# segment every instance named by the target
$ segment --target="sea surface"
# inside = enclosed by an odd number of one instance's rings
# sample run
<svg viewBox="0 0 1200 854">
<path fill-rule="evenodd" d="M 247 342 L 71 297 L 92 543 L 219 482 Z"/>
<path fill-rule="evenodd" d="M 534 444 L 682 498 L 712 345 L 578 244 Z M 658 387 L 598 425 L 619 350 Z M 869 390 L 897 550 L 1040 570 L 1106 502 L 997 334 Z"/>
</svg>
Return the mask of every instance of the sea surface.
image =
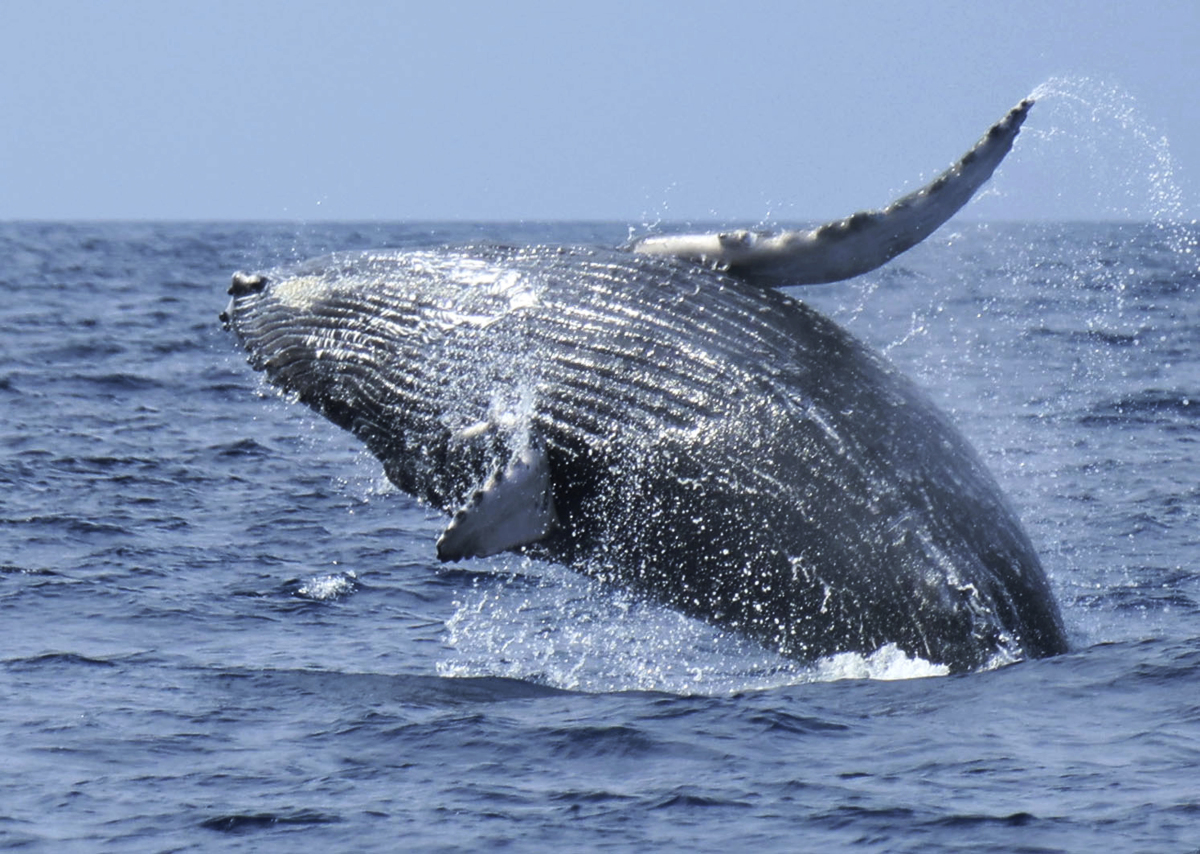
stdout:
<svg viewBox="0 0 1200 854">
<path fill-rule="evenodd" d="M 560 568 L 512 556 L 441 566 L 433 547 L 444 521 L 392 487 L 352 437 L 266 387 L 217 320 L 231 273 L 348 248 L 439 246 L 477 240 L 613 245 L 629 238 L 625 224 L 0 224 L 0 847 L 42 851 L 517 851 L 1200 851 L 1200 314 L 1197 229 L 1156 224 L 952 224 L 881 270 L 850 282 L 793 291 L 879 349 L 928 390 L 978 448 L 1017 508 L 1042 556 L 1073 642 L 1070 654 L 953 677 L 891 649 L 800 664 Z"/>
</svg>

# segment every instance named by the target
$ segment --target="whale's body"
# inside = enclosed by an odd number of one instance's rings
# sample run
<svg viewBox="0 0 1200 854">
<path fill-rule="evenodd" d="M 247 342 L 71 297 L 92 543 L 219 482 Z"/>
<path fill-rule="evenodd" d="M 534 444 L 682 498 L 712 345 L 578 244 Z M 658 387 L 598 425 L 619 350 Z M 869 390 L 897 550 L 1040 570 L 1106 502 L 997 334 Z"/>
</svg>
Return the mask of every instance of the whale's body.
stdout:
<svg viewBox="0 0 1200 854">
<path fill-rule="evenodd" d="M 824 316 L 786 295 L 721 269 L 736 263 L 702 263 L 685 252 L 633 252 L 614 249 L 474 246 L 440 250 L 343 253 L 262 274 L 236 276 L 226 320 L 271 381 L 363 440 L 398 487 L 453 515 L 437 549 L 444 560 L 522 549 L 621 585 L 801 659 L 850 650 L 869 653 L 890 642 L 914 655 L 961 670 L 977 667 L 997 656 L 1047 655 L 1066 649 L 1061 620 L 1036 553 L 995 483 L 968 444 L 921 392 L 886 361 Z"/>
</svg>

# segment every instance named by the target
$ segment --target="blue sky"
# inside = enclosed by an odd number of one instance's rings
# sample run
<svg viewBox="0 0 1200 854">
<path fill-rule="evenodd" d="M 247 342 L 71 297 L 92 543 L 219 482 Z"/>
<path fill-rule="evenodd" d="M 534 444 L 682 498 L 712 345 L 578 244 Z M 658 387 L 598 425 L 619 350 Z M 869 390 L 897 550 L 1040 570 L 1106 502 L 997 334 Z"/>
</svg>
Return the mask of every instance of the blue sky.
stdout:
<svg viewBox="0 0 1200 854">
<path fill-rule="evenodd" d="M 0 219 L 614 220 L 636 225 L 661 220 L 755 223 L 829 218 L 881 205 L 942 169 L 1020 98 L 1039 87 L 1048 90 L 992 189 L 965 212 L 976 219 L 1197 217 L 1200 188 L 1200 2 L 753 2 L 306 2 L 11 0 L 0 15 Z"/>
</svg>

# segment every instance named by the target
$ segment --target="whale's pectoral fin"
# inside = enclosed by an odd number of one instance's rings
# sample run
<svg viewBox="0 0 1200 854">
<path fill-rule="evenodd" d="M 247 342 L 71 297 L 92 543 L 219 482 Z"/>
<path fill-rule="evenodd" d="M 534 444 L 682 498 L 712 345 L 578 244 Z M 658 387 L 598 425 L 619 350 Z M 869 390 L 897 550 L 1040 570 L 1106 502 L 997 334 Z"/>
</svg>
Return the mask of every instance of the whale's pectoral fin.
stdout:
<svg viewBox="0 0 1200 854">
<path fill-rule="evenodd" d="M 899 199 L 881 211 L 864 211 L 810 230 L 765 234 L 742 231 L 708 234 L 650 236 L 633 243 L 632 251 L 643 254 L 674 256 L 706 264 L 767 286 L 818 284 L 848 279 L 876 268 L 925 239 L 966 204 L 991 175 L 1010 150 L 1034 101 L 1026 98 L 985 134 L 963 157 L 928 185 Z"/>
<path fill-rule="evenodd" d="M 506 464 L 495 469 L 483 486 L 475 491 L 462 508 L 455 512 L 452 520 L 437 542 L 438 558 L 443 561 L 454 561 L 469 557 L 485 557 L 537 542 L 549 534 L 558 524 L 551 483 L 549 462 L 544 446 L 532 439 L 525 447 L 514 452 Z"/>
</svg>

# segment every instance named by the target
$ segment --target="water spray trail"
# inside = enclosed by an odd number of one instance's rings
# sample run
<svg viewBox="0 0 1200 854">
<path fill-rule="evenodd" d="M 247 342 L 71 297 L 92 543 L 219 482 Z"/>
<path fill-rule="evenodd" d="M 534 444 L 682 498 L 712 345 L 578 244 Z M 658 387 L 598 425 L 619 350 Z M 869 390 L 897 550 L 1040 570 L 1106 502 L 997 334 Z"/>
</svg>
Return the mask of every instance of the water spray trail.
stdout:
<svg viewBox="0 0 1200 854">
<path fill-rule="evenodd" d="M 1135 96 L 1111 82 L 1084 77 L 1053 77 L 1036 87 L 1030 96 L 1042 103 L 1038 123 L 1028 136 L 1052 140 L 1065 135 L 1076 138 L 1076 153 L 1088 170 L 1096 195 L 1099 217 L 1147 222 L 1173 252 L 1182 255 L 1197 256 L 1198 237 L 1195 219 L 1188 216 L 1188 207 L 1168 141 L 1140 112 Z M 1043 130 L 1048 114 L 1053 124 Z"/>
</svg>

